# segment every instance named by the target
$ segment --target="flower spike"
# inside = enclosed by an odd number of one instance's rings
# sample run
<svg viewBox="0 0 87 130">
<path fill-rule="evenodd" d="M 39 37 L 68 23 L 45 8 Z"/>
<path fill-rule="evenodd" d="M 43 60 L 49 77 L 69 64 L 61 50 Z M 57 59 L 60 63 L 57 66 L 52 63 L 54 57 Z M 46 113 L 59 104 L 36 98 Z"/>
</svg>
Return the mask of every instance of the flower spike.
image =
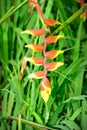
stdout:
<svg viewBox="0 0 87 130">
<path fill-rule="evenodd" d="M 36 52 L 38 52 L 43 51 L 44 47 L 43 45 L 35 44 L 31 44 L 27 45 L 24 47 L 29 48 L 35 51 Z"/>
<path fill-rule="evenodd" d="M 41 90 L 41 95 L 44 101 L 47 102 L 49 98 L 49 96 L 51 93 L 51 86 L 48 78 L 46 77 L 42 80 L 41 85 L 41 87 L 40 92 Z"/>
<path fill-rule="evenodd" d="M 61 66 L 65 64 L 61 62 L 52 62 L 45 65 L 46 70 L 50 71 L 54 71 L 55 70 Z"/>
<path fill-rule="evenodd" d="M 21 32 L 21 34 L 30 34 L 34 36 L 42 36 L 44 33 L 44 29 L 34 29 L 32 30 L 26 30 Z"/>
<path fill-rule="evenodd" d="M 27 77 L 31 78 L 40 79 L 45 77 L 46 76 L 45 71 L 37 71 L 39 72 L 32 73 Z"/>
<path fill-rule="evenodd" d="M 48 58 L 52 59 L 63 53 L 65 51 L 59 50 L 51 50 L 53 51 L 49 51 L 45 53 L 45 56 Z"/>
<path fill-rule="evenodd" d="M 51 87 L 49 79 L 45 76 L 47 76 L 47 72 L 50 71 L 56 70 L 56 69 L 64 64 L 65 63 L 60 62 L 56 62 L 46 63 L 47 59 L 48 58 L 52 59 L 57 57 L 59 55 L 65 52 L 61 50 L 51 50 L 46 52 L 47 46 L 47 44 L 51 44 L 56 42 L 58 39 L 63 38 L 65 37 L 62 35 L 57 35 L 46 37 L 47 36 L 45 35 L 50 33 L 50 29 L 45 27 L 47 26 L 45 25 L 52 26 L 56 24 L 60 24 L 58 25 L 62 24 L 56 20 L 53 20 L 45 18 L 38 2 L 38 0 L 28 0 L 31 4 L 32 5 L 36 8 L 41 21 L 42 21 L 42 26 L 44 26 L 40 29 L 37 29 L 25 30 L 20 34 L 29 34 L 35 36 L 41 36 L 43 40 L 43 44 L 33 44 L 25 45 L 26 48 L 29 48 L 35 51 L 36 52 L 42 52 L 43 54 L 43 58 L 35 57 L 25 57 L 23 61 L 21 70 L 20 79 L 22 79 L 25 67 L 26 67 L 27 62 L 30 62 L 34 64 L 35 65 L 42 65 L 44 69 L 41 71 L 34 72 L 28 75 L 28 78 L 42 79 L 42 81 L 40 85 L 40 88 L 41 96 L 45 102 L 46 104 L 48 100 L 51 93 Z"/>
</svg>

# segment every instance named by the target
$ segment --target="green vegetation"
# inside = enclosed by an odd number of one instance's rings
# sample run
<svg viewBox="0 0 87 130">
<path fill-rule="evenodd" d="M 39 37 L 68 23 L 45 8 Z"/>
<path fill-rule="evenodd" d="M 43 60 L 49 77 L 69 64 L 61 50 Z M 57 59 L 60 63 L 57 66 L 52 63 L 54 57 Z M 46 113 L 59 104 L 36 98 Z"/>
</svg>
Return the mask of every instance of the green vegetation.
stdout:
<svg viewBox="0 0 87 130">
<path fill-rule="evenodd" d="M 24 75 L 22 80 L 20 80 L 20 73 L 22 62 L 25 55 L 29 57 L 34 56 L 38 56 L 42 53 L 35 53 L 30 50 L 25 48 L 24 46 L 31 43 L 42 43 L 42 39 L 40 37 L 36 37 L 20 34 L 24 30 L 37 28 L 38 29 L 42 27 L 41 22 L 37 13 L 37 10 L 26 0 L 4 0 L 0 0 L 0 130 L 35 130 L 39 129 L 44 130 L 87 130 L 87 28 L 87 20 L 83 21 L 84 20 L 80 18 L 81 12 L 82 14 L 87 7 L 87 3 L 82 7 L 74 0 L 65 0 L 67 1 L 59 0 L 38 0 L 42 10 L 46 18 L 53 19 L 60 21 L 63 25 L 57 25 L 50 27 L 51 33 L 50 35 L 59 34 L 63 34 L 64 38 L 57 41 L 55 44 L 46 46 L 48 50 L 59 49 L 64 50 L 64 54 L 60 55 L 52 61 L 61 61 L 65 64 L 58 69 L 52 72 L 48 73 L 47 77 L 49 77 L 52 89 L 50 97 L 47 103 L 44 102 L 41 96 L 40 91 L 40 84 L 41 80 L 31 79 L 27 78 L 29 74 L 38 70 L 42 69 L 42 67 L 34 66 L 32 64 L 28 63 L 25 70 Z"/>
</svg>

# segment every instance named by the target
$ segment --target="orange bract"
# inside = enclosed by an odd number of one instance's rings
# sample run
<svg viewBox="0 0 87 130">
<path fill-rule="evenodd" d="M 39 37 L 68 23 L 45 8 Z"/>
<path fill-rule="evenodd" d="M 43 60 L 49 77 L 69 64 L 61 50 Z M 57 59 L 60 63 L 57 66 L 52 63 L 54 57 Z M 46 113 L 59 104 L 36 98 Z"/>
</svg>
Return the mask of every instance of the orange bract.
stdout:
<svg viewBox="0 0 87 130">
<path fill-rule="evenodd" d="M 59 67 L 63 65 L 65 63 L 59 62 L 52 62 L 45 65 L 46 70 L 50 71 L 54 71 L 55 70 Z"/>
<path fill-rule="evenodd" d="M 50 26 L 52 26 L 56 24 L 62 24 L 56 20 L 46 19 L 44 19 L 44 23 Z"/>
<path fill-rule="evenodd" d="M 59 36 L 50 36 L 46 38 L 45 37 L 45 41 L 47 44 L 51 43 L 55 43 L 57 41 L 57 37 Z"/>
<path fill-rule="evenodd" d="M 58 55 L 63 53 L 65 51 L 59 50 L 51 50 L 53 51 L 49 51 L 45 53 L 45 56 L 48 58 L 52 59 L 58 56 Z"/>
<path fill-rule="evenodd" d="M 33 73 L 28 76 L 29 78 L 33 78 L 38 79 L 44 78 L 45 75 L 46 77 L 45 71 L 40 71 Z"/>
<path fill-rule="evenodd" d="M 43 87 L 47 86 L 45 87 L 50 87 L 50 83 L 48 78 L 46 77 L 43 79 L 43 83 L 45 84 L 42 85 L 46 85 Z"/>
<path fill-rule="evenodd" d="M 34 64 L 35 65 L 42 65 L 44 62 L 44 58 L 31 57 L 27 59 L 29 60 L 28 61 Z"/>
<path fill-rule="evenodd" d="M 47 102 L 49 98 L 49 96 L 51 93 L 51 86 L 48 78 L 46 77 L 44 77 L 41 83 L 40 92 L 41 90 L 41 95 L 44 101 Z"/>
<path fill-rule="evenodd" d="M 23 34 L 30 34 L 34 36 L 39 36 L 44 35 L 44 29 L 34 29 L 32 30 L 27 30 L 20 32 Z"/>
<path fill-rule="evenodd" d="M 48 44 L 55 43 L 58 39 L 63 38 L 65 37 L 62 35 L 58 35 L 56 36 L 50 36 L 46 38 L 45 37 L 45 42 Z"/>
<path fill-rule="evenodd" d="M 43 45 L 31 44 L 29 45 L 24 46 L 28 48 L 29 48 L 35 51 L 36 52 L 38 52 L 43 51 L 44 47 Z"/>
</svg>

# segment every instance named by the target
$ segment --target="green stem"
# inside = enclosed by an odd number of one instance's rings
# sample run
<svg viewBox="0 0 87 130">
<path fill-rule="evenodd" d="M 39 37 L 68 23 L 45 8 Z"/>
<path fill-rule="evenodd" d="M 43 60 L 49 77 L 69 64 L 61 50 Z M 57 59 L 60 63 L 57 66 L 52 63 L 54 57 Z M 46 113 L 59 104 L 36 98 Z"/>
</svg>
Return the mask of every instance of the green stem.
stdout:
<svg viewBox="0 0 87 130">
<path fill-rule="evenodd" d="M 42 125 L 29 121 L 21 118 L 21 122 L 27 125 L 31 126 L 40 130 L 55 130 L 55 129 Z M 18 121 L 19 119 L 19 117 L 9 116 L 5 117 L 0 118 L 2 120 L 14 120 Z"/>
<path fill-rule="evenodd" d="M 29 1 L 27 0 L 25 0 L 25 1 L 18 6 L 18 7 L 13 10 L 12 11 L 13 7 L 0 19 L 0 24 L 2 24 L 4 22 L 17 11 Z"/>
<path fill-rule="evenodd" d="M 21 123 L 21 115 L 19 113 L 18 118 L 18 130 L 22 130 Z"/>
<path fill-rule="evenodd" d="M 10 12 L 11 14 L 11 12 L 14 8 L 14 6 L 12 6 L 7 12 L 4 16 L 5 18 Z"/>
<path fill-rule="evenodd" d="M 61 25 L 52 33 L 52 35 L 57 34 L 62 30 L 73 21 L 84 12 L 84 11 L 87 7 L 87 4 L 86 4 L 82 7 L 74 14 L 69 18 Z"/>
</svg>

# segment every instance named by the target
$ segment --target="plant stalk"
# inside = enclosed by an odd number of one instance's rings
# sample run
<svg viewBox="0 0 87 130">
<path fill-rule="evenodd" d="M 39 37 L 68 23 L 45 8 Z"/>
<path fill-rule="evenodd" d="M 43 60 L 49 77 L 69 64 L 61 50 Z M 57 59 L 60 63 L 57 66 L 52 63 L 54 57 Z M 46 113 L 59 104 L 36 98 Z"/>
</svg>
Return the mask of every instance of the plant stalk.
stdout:
<svg viewBox="0 0 87 130">
<path fill-rule="evenodd" d="M 49 127 L 35 123 L 28 120 L 22 119 L 21 117 L 21 123 L 23 123 L 27 125 L 31 126 L 40 130 L 56 130 L 53 128 Z M 19 117 L 9 116 L 5 116 L 7 117 L 1 117 L 1 120 L 14 120 L 18 121 L 19 119 Z"/>
<path fill-rule="evenodd" d="M 18 118 L 18 130 L 22 130 L 21 123 L 21 115 L 19 113 Z"/>
</svg>

